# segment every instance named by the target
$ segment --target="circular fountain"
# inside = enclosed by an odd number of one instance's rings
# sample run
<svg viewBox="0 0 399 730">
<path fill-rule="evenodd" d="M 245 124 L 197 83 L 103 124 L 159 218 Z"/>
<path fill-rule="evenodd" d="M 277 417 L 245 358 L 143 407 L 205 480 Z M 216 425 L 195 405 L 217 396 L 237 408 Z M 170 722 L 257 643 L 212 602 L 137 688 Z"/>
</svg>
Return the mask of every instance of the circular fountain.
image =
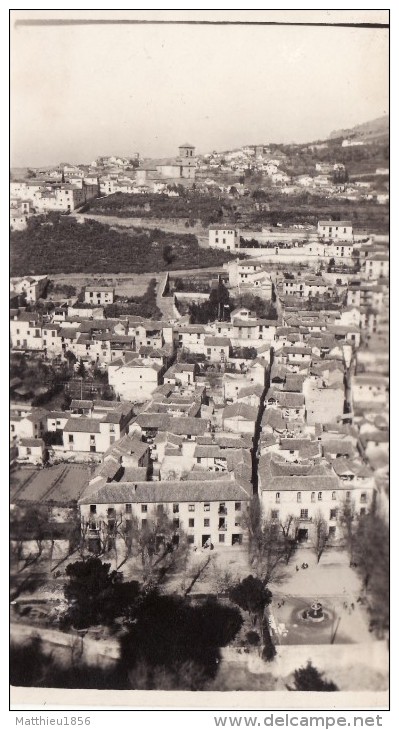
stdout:
<svg viewBox="0 0 399 730">
<path fill-rule="evenodd" d="M 323 607 L 320 601 L 315 601 L 311 604 L 310 608 L 306 609 L 303 613 L 303 618 L 310 620 L 310 621 L 318 623 L 323 621 L 327 617 L 323 610 Z"/>
</svg>

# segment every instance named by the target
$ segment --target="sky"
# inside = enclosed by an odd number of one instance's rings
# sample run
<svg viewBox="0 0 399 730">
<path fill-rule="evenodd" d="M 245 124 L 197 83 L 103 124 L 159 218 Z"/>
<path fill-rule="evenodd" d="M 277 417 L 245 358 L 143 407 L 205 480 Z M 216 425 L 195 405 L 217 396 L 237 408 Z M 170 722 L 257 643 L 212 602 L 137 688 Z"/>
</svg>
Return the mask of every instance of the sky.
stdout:
<svg viewBox="0 0 399 730">
<path fill-rule="evenodd" d="M 52 165 L 60 162 L 87 163 L 104 154 L 132 155 L 138 151 L 143 157 L 174 156 L 180 143 L 190 142 L 200 154 L 215 150 L 229 150 L 246 144 L 308 142 L 327 137 L 334 130 L 348 127 L 388 114 L 388 33 L 386 29 L 262 26 L 85 25 L 81 26 L 14 27 L 11 36 L 11 165 L 15 167 Z"/>
</svg>

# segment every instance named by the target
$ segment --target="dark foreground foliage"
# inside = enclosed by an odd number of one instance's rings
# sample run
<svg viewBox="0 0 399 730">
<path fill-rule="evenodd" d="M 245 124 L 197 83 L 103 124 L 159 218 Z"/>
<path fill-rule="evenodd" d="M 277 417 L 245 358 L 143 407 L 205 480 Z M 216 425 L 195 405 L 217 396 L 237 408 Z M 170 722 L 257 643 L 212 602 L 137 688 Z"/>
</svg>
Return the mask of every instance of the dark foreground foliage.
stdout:
<svg viewBox="0 0 399 730">
<path fill-rule="evenodd" d="M 227 253 L 211 249 L 200 249 L 197 239 L 193 234 L 173 234 L 158 230 L 145 230 L 138 228 L 131 228 L 121 231 L 93 220 L 87 220 L 83 223 L 78 223 L 73 217 L 66 222 L 62 217 L 55 215 L 46 220 L 41 216 L 30 219 L 26 230 L 11 232 L 11 276 L 17 276 L 30 274 L 87 272 L 96 273 L 140 273 L 156 271 L 166 271 L 171 267 L 175 269 L 198 268 L 220 266 L 233 257 Z M 168 246 L 166 255 L 164 246 Z"/>
<path fill-rule="evenodd" d="M 297 691 L 328 692 L 337 691 L 338 689 L 334 682 L 323 679 L 323 674 L 308 661 L 306 666 L 294 671 L 294 689 Z"/>
<path fill-rule="evenodd" d="M 138 689 L 168 689 L 201 690 L 216 677 L 220 660 L 220 649 L 232 641 L 242 626 L 243 621 L 239 609 L 210 598 L 203 603 L 193 604 L 187 597 L 161 594 L 156 587 L 144 587 L 134 581 L 124 583 L 121 574 L 110 569 L 110 564 L 103 564 L 97 557 L 72 563 L 67 567 L 68 582 L 65 586 L 65 594 L 70 606 L 62 626 L 73 635 L 77 629 L 84 633 L 92 626 L 104 626 L 119 644 L 120 654 L 113 667 L 86 666 L 83 651 L 84 640 L 77 635 L 72 647 L 56 651 L 37 638 L 21 644 L 11 646 L 11 684 L 25 686 Z"/>
</svg>

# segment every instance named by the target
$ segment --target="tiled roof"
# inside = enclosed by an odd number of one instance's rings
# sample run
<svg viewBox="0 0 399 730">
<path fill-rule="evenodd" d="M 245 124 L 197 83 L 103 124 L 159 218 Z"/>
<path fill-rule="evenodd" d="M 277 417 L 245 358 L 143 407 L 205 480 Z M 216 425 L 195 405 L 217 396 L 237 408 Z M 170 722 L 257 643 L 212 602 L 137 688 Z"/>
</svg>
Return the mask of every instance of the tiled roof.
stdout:
<svg viewBox="0 0 399 730">
<path fill-rule="evenodd" d="M 208 421 L 204 419 L 188 417 L 171 417 L 168 428 L 170 432 L 179 435 L 201 435 L 205 433 L 208 427 Z"/>
<path fill-rule="evenodd" d="M 266 400 L 275 399 L 280 407 L 293 408 L 299 408 L 304 405 L 305 401 L 304 395 L 301 393 L 282 391 L 280 391 L 274 388 L 270 388 L 266 396 Z"/>
<path fill-rule="evenodd" d="M 255 407 L 242 402 L 237 402 L 232 404 L 225 407 L 223 411 L 223 420 L 231 418 L 242 418 L 243 420 L 255 422 L 257 418 L 258 414 L 258 409 Z"/>
<path fill-rule="evenodd" d="M 64 432 L 72 432 L 95 433 L 100 433 L 100 420 L 96 419 L 92 419 L 83 417 L 78 417 L 76 418 L 70 418 L 65 425 Z"/>
<path fill-rule="evenodd" d="M 30 438 L 26 437 L 27 438 L 21 438 L 20 440 L 20 444 L 21 446 L 30 447 L 38 447 L 43 448 L 44 446 L 44 441 L 41 439 Z"/>
<path fill-rule="evenodd" d="M 188 502 L 194 503 L 245 500 L 250 500 L 251 494 L 235 480 L 218 480 L 215 487 L 215 480 L 208 479 L 208 481 L 197 481 L 193 480 L 156 482 L 120 483 L 105 485 L 83 497 L 78 503 L 83 504 L 119 504 L 134 503 L 155 504 L 159 503 Z"/>
<path fill-rule="evenodd" d="M 206 336 L 204 340 L 205 347 L 206 346 L 224 347 L 228 347 L 232 344 L 231 343 L 230 339 L 226 337 L 220 337 Z"/>
<path fill-rule="evenodd" d="M 197 444 L 195 448 L 194 455 L 195 458 L 199 457 L 202 458 L 221 458 L 226 458 L 226 455 L 223 457 L 223 453 L 218 445 L 199 445 Z"/>
</svg>

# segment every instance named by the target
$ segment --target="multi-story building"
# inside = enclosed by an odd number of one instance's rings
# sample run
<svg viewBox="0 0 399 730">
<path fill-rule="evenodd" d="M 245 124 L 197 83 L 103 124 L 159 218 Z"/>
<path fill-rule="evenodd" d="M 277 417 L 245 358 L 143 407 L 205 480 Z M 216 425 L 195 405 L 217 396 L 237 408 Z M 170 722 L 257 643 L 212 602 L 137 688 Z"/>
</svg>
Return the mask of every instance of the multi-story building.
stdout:
<svg viewBox="0 0 399 730">
<path fill-rule="evenodd" d="M 230 477 L 225 479 L 196 480 L 125 483 L 108 483 L 84 495 L 79 502 L 82 519 L 87 522 L 94 540 L 101 521 L 113 531 L 116 520 L 125 524 L 135 518 L 141 527 L 145 527 L 151 520 L 156 518 L 157 510 L 163 510 L 173 522 L 177 535 L 180 529 L 188 535 L 188 543 L 198 548 L 211 545 L 218 546 L 241 545 L 244 539 L 245 530 L 242 518 L 251 496 L 250 491 Z"/>
<path fill-rule="evenodd" d="M 209 246 L 212 248 L 219 248 L 227 251 L 231 250 L 231 251 L 239 249 L 240 245 L 240 233 L 238 229 L 235 229 L 230 226 L 223 227 L 219 225 L 209 227 Z"/>
<path fill-rule="evenodd" d="M 344 220 L 340 221 L 326 220 L 318 221 L 317 230 L 318 234 L 323 240 L 331 241 L 336 239 L 340 240 L 351 241 L 353 238 L 353 229 L 351 221 Z"/>
<path fill-rule="evenodd" d="M 114 288 L 109 286 L 102 286 L 94 285 L 92 286 L 86 286 L 84 292 L 84 300 L 86 304 L 98 305 L 102 305 L 111 304 L 114 302 L 115 292 Z"/>
</svg>

